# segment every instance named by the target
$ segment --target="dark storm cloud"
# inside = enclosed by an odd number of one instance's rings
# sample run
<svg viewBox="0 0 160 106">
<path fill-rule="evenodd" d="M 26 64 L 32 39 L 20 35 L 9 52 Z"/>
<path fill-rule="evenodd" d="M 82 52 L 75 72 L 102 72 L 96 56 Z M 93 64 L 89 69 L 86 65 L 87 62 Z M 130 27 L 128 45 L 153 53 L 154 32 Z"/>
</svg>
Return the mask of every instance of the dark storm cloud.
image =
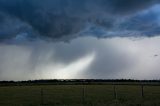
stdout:
<svg viewBox="0 0 160 106">
<path fill-rule="evenodd" d="M 135 12 L 140 11 L 153 5 L 156 3 L 159 3 L 159 0 L 109 0 L 110 6 L 110 8 L 105 8 L 108 9 L 109 9 L 109 11 L 115 14 L 115 13 L 121 15 L 127 14 L 131 14 Z M 104 5 L 107 4 L 109 3 L 104 3 Z M 106 2 L 108 2 L 107 0 Z"/>
<path fill-rule="evenodd" d="M 132 16 L 141 11 L 149 8 L 154 5 L 159 3 L 159 0 L 47 0 L 43 1 L 37 0 L 0 0 L 0 37 L 1 41 L 11 39 L 15 40 L 32 39 L 36 38 L 52 40 L 68 40 L 78 36 L 86 34 L 90 34 L 97 37 L 119 36 L 121 35 L 130 36 L 130 35 L 134 36 L 135 32 L 138 32 L 138 34 L 146 36 L 146 35 L 150 34 L 151 36 L 159 33 L 158 29 L 160 25 L 156 25 L 154 30 L 144 31 L 142 33 L 140 29 L 144 29 L 146 27 L 137 25 L 133 22 L 131 22 Z M 140 19 L 140 23 L 145 24 L 145 22 Z M 129 26 L 127 27 L 121 28 L 121 25 Z M 147 18 L 148 17 L 152 17 L 152 14 L 148 14 Z M 121 19 L 127 20 L 123 22 L 119 21 Z M 125 18 L 129 16 L 131 18 Z M 116 31 L 118 33 L 112 33 Z M 149 28 L 151 27 L 153 26 L 149 26 Z M 133 23 L 133 28 L 132 26 Z"/>
</svg>

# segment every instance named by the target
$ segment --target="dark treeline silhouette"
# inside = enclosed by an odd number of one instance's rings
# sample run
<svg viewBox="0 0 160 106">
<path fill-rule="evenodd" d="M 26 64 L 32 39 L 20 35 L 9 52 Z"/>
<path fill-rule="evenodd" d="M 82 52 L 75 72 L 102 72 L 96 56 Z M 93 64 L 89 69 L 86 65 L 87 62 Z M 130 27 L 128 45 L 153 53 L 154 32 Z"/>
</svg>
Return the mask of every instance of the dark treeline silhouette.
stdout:
<svg viewBox="0 0 160 106">
<path fill-rule="evenodd" d="M 42 79 L 44 80 L 36 80 L 20 81 L 0 81 L 0 85 L 3 86 L 12 85 L 16 86 L 29 85 L 78 85 L 87 84 L 85 85 L 89 84 L 87 85 L 92 84 L 102 84 L 106 85 L 104 84 L 108 85 L 106 84 L 113 85 L 141 85 L 139 84 L 144 85 L 160 85 L 160 80 L 141 80 L 125 79 L 50 79 L 46 80 Z"/>
</svg>

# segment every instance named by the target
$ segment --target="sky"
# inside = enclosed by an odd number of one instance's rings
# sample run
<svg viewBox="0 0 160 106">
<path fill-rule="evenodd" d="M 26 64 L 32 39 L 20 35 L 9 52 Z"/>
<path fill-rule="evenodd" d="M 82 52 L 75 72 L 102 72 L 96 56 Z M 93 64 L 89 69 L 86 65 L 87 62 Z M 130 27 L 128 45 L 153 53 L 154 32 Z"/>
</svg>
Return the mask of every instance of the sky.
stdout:
<svg viewBox="0 0 160 106">
<path fill-rule="evenodd" d="M 142 80 L 147 79 L 160 79 L 160 65 L 159 67 L 160 59 L 160 0 L 11 0 L 0 0 L 0 80 L 23 80 L 46 79 L 138 79 Z"/>
</svg>

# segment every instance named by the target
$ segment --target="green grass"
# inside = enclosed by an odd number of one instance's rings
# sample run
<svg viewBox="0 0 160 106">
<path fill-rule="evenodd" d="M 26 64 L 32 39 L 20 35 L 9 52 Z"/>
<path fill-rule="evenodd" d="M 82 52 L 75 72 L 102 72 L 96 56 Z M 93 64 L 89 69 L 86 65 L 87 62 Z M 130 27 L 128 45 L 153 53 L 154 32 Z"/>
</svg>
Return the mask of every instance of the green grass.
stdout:
<svg viewBox="0 0 160 106">
<path fill-rule="evenodd" d="M 44 106 L 160 106 L 160 86 L 145 86 L 144 89 L 144 98 L 141 97 L 141 86 L 135 85 L 116 85 L 117 100 L 116 98 L 115 100 L 113 85 L 84 85 L 86 86 L 80 85 L 44 85 L 42 86 L 16 86 L 0 87 L 0 106 L 41 106 L 42 101 L 43 99 L 43 102 Z M 85 89 L 85 94 L 83 94 L 83 86 Z M 43 96 L 41 93 L 41 89 L 43 89 Z"/>
</svg>

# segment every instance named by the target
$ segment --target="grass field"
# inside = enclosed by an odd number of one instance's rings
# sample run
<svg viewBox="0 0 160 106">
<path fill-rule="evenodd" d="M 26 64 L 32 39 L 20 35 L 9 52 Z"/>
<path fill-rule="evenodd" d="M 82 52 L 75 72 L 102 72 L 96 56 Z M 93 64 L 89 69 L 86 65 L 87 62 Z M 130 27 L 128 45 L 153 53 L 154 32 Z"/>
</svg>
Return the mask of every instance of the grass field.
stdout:
<svg viewBox="0 0 160 106">
<path fill-rule="evenodd" d="M 6 86 L 0 87 L 0 106 L 160 106 L 160 86 L 144 86 L 144 98 L 142 97 L 141 86 L 135 85 L 116 85 L 114 90 L 114 85 L 43 85 L 39 86 L 33 85 L 35 86 Z"/>
</svg>

